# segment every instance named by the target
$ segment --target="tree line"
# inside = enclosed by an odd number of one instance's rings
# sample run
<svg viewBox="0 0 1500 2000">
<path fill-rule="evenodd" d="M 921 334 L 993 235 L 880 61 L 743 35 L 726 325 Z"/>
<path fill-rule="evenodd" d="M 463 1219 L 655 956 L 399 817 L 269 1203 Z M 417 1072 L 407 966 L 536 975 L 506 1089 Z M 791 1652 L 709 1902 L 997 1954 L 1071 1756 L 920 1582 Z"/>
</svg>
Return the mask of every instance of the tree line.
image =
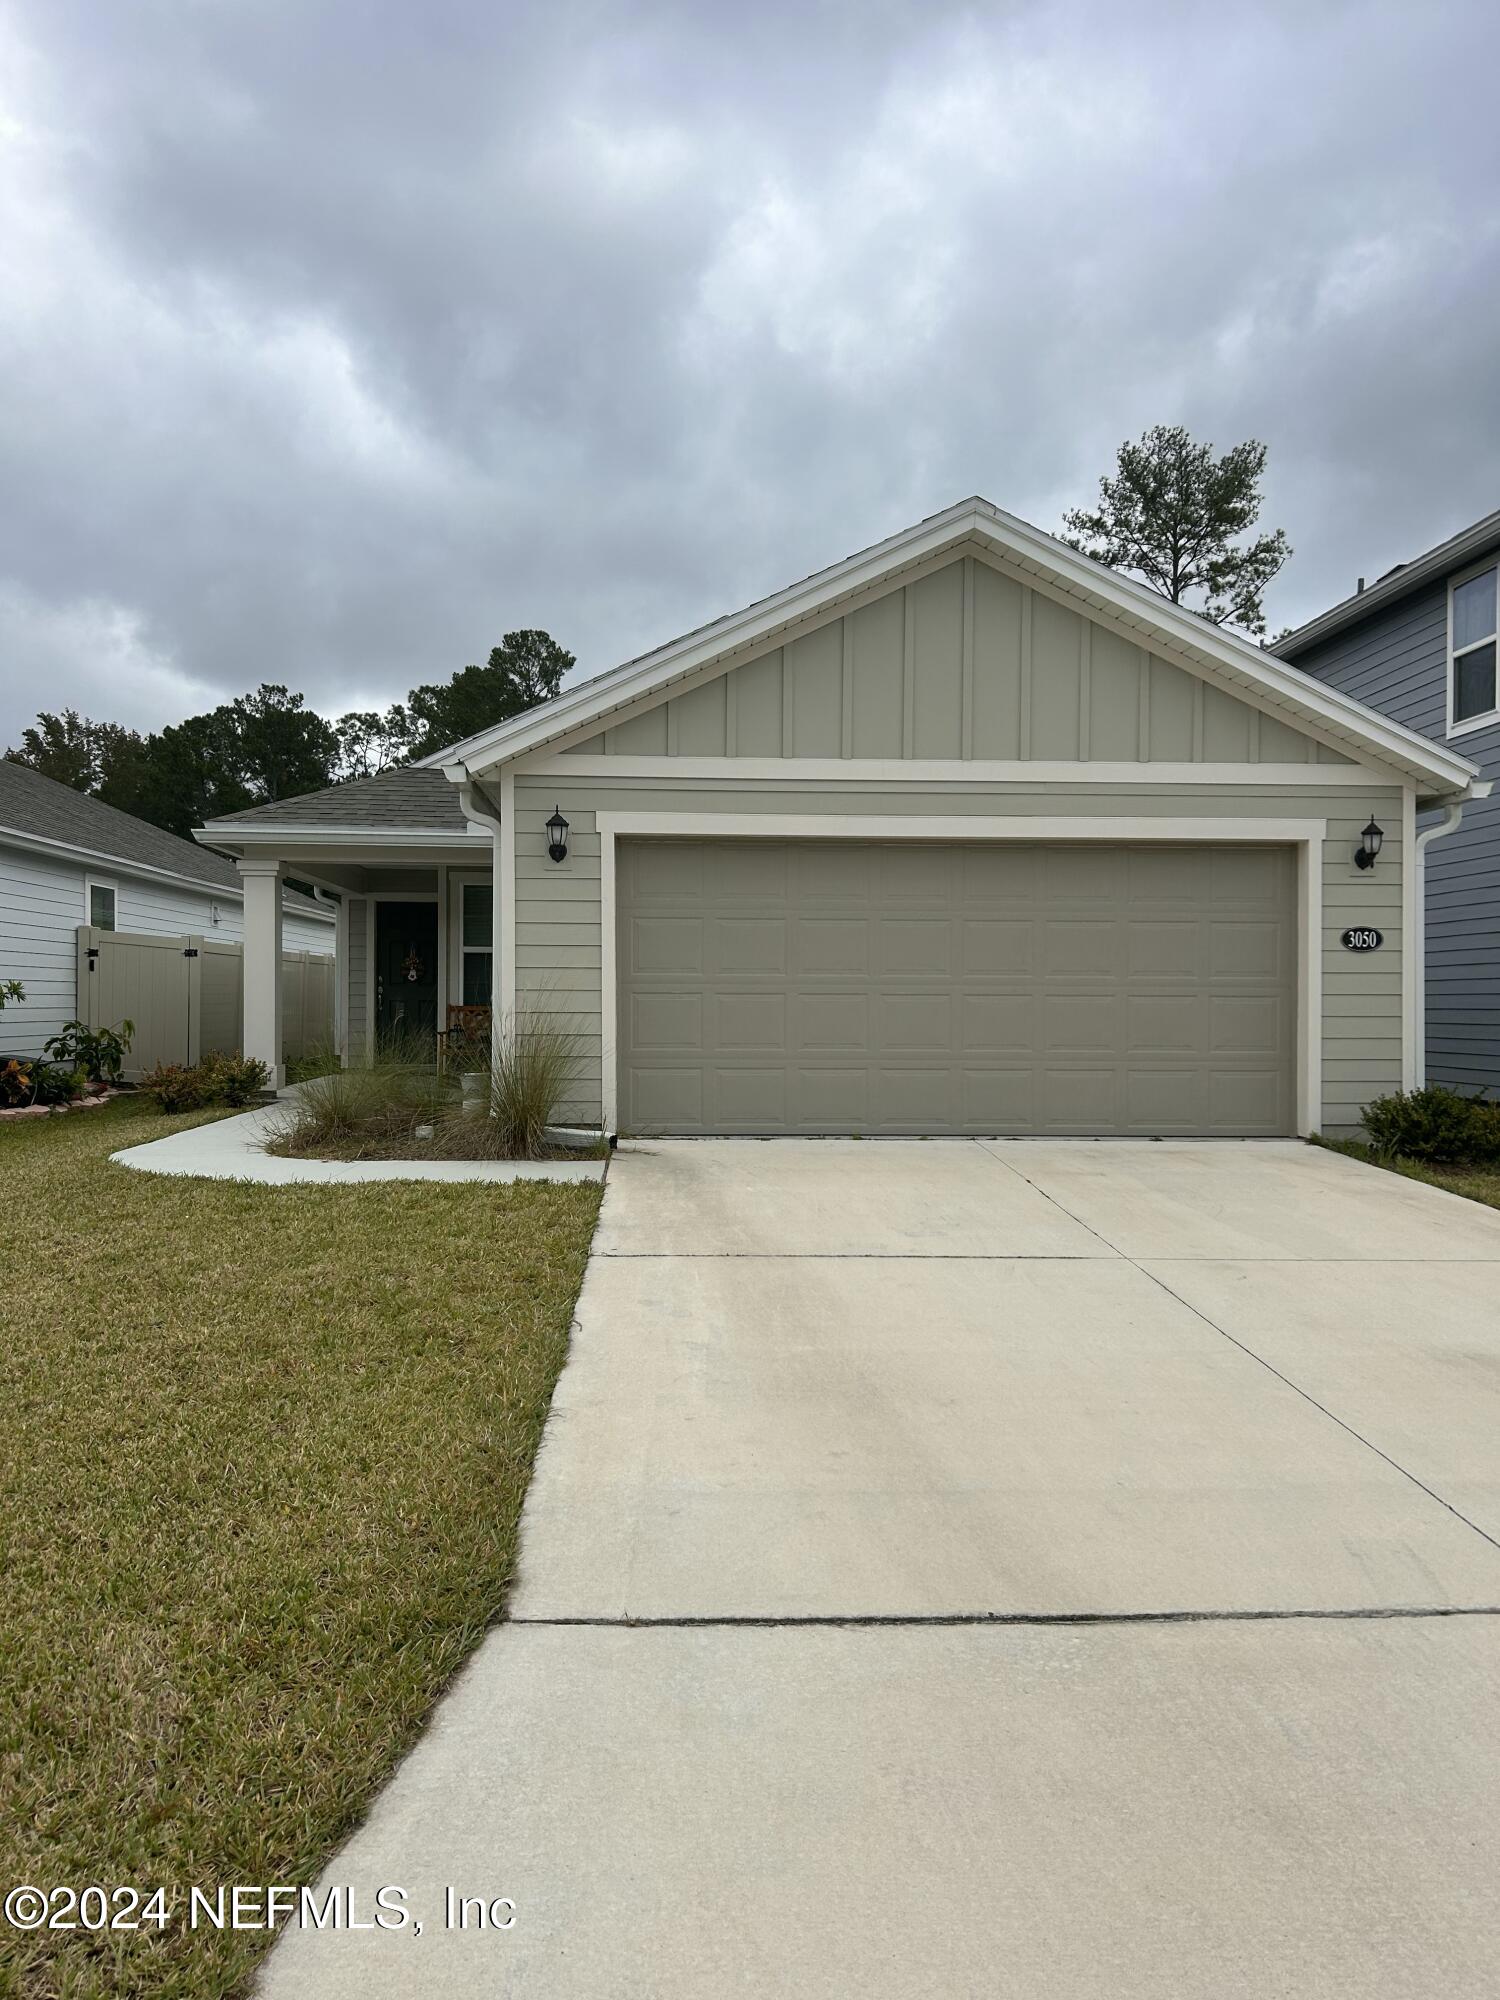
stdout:
<svg viewBox="0 0 1500 2000">
<path fill-rule="evenodd" d="M 575 658 L 542 630 L 507 632 L 483 665 L 469 663 L 445 681 L 414 686 L 405 700 L 380 711 L 348 711 L 331 722 L 307 706 L 303 695 L 275 682 L 155 732 L 144 734 L 115 723 L 94 721 L 70 709 L 41 713 L 6 757 L 184 838 L 209 819 L 406 765 L 554 697 Z"/>
</svg>

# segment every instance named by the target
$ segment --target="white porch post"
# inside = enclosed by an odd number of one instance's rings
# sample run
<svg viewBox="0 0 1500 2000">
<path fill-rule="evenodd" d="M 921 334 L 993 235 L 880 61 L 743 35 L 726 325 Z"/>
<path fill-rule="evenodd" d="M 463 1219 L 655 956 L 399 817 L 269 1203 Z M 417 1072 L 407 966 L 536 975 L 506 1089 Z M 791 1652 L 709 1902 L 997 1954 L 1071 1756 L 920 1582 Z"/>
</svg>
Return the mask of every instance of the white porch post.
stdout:
<svg viewBox="0 0 1500 2000">
<path fill-rule="evenodd" d="M 266 1063 L 269 1088 L 278 1089 L 284 1081 L 282 1051 L 282 893 L 280 861 L 240 860 L 237 864 L 243 882 L 244 900 L 243 986 L 243 1054 Z"/>
</svg>

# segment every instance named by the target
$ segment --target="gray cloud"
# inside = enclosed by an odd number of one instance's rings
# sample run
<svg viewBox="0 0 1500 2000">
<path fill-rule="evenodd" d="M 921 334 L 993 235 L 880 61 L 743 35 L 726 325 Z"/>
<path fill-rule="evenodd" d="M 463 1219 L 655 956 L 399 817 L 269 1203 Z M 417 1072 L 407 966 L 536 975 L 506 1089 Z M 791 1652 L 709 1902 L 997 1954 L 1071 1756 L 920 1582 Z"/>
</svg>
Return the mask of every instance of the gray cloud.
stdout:
<svg viewBox="0 0 1500 2000">
<path fill-rule="evenodd" d="M 478 656 L 509 626 L 545 624 L 595 671 L 977 490 L 1046 527 L 1091 491 L 1121 438 L 1176 419 L 1224 445 L 1254 433 L 1271 446 L 1270 514 L 1299 552 L 1271 607 L 1290 623 L 1496 504 L 1499 137 L 1483 81 L 1500 61 L 1500 19 L 1479 5 L 1222 8 L 933 4 L 494 8 L 476 0 L 101 8 L 89 0 L 21 0 L 0 26 L 0 740 L 45 704 L 154 725 L 268 677 L 290 681 L 326 709 L 385 700 Z"/>
</svg>

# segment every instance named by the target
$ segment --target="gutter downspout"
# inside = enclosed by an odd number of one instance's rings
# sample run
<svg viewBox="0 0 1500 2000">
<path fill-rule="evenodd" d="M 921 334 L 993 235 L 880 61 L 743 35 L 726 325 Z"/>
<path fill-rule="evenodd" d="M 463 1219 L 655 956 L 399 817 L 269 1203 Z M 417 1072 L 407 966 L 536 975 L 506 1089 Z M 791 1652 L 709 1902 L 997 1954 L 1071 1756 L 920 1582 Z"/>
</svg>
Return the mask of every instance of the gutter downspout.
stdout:
<svg viewBox="0 0 1500 2000">
<path fill-rule="evenodd" d="M 1488 798 L 1491 788 L 1489 780 L 1474 783 L 1465 796 L 1444 805 L 1443 818 L 1437 824 L 1419 831 L 1416 838 L 1415 946 L 1417 967 L 1415 1088 L 1423 1088 L 1427 1080 L 1427 1046 L 1426 1042 L 1427 1008 L 1426 858 L 1428 846 L 1434 841 L 1452 834 L 1460 825 L 1464 805 L 1469 799 Z"/>
<path fill-rule="evenodd" d="M 490 805 L 478 803 L 486 797 L 464 764 L 443 766 L 444 775 L 457 786 L 460 808 L 469 824 L 483 828 L 490 834 L 492 851 L 492 957 L 491 1052 L 492 1074 L 499 1065 L 503 1025 L 499 1006 L 500 982 L 501 901 L 502 893 L 500 850 L 502 825 L 499 814 Z"/>
</svg>

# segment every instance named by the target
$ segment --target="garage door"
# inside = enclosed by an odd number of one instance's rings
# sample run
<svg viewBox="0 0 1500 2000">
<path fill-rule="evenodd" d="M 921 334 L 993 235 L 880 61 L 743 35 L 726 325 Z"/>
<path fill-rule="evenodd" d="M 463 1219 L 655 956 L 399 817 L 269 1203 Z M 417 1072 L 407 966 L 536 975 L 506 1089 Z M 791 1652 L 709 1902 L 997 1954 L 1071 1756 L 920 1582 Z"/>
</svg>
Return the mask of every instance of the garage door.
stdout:
<svg viewBox="0 0 1500 2000">
<path fill-rule="evenodd" d="M 639 840 L 621 842 L 618 858 L 621 1130 L 646 1134 L 976 1134 L 1281 1135 L 1294 1130 L 1295 869 L 1289 847 Z"/>
</svg>

